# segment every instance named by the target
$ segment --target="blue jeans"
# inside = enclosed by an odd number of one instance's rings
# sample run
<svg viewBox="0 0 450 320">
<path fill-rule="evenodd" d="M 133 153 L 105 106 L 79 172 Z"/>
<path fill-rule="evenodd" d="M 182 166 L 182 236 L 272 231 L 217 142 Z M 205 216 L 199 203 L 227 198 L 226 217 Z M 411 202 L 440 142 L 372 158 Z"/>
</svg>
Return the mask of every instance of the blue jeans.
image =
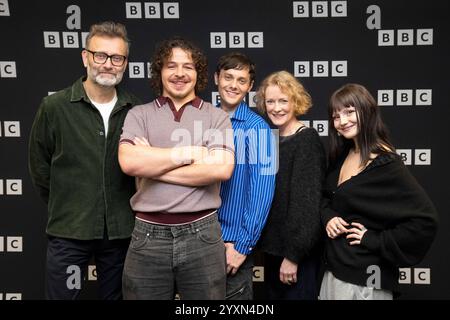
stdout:
<svg viewBox="0 0 450 320">
<path fill-rule="evenodd" d="M 225 249 L 221 234 L 221 230 L 216 213 L 203 219 L 189 224 L 174 226 L 167 226 L 147 223 L 137 219 L 126 258 L 123 276 L 123 289 L 124 299 L 138 299 L 161 300 L 175 299 L 175 292 L 179 294 L 181 299 L 199 299 L 203 300 L 218 299 L 225 299 L 226 285 L 226 264 Z"/>
</svg>

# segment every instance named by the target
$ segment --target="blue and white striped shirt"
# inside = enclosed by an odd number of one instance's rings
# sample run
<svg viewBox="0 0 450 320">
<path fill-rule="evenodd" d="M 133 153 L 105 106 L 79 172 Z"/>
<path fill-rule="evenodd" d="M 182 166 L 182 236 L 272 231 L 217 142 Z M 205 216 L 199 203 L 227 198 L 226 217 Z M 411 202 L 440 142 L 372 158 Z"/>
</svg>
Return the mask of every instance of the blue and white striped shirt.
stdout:
<svg viewBox="0 0 450 320">
<path fill-rule="evenodd" d="M 264 119 L 251 110 L 245 102 L 241 102 L 231 117 L 232 126 L 234 131 L 235 155 L 235 167 L 232 176 L 228 181 L 222 182 L 220 192 L 222 204 L 218 211 L 224 242 L 233 242 L 236 250 L 241 253 L 247 255 L 251 253 L 259 238 L 270 210 L 275 188 L 275 178 L 278 167 L 278 157 L 276 140 L 269 126 Z"/>
</svg>

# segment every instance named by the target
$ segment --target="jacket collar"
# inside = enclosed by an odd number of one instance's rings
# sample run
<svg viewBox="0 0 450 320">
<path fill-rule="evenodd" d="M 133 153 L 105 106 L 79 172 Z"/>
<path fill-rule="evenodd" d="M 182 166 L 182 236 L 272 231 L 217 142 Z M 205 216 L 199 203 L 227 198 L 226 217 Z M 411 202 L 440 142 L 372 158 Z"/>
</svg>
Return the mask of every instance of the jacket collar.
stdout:
<svg viewBox="0 0 450 320">
<path fill-rule="evenodd" d="M 84 88 L 83 83 L 86 80 L 87 76 L 82 76 L 72 85 L 71 102 L 78 102 L 82 100 L 90 104 L 91 102 Z M 121 86 L 116 86 L 117 102 L 115 108 L 120 108 L 133 105 L 132 98 L 124 91 L 119 87 Z"/>
<path fill-rule="evenodd" d="M 86 76 L 83 76 L 78 79 L 72 86 L 71 98 L 70 102 L 78 102 L 82 100 L 87 101 L 85 102 L 90 102 L 90 101 L 87 95 L 83 86 L 83 82 L 86 80 Z"/>
</svg>

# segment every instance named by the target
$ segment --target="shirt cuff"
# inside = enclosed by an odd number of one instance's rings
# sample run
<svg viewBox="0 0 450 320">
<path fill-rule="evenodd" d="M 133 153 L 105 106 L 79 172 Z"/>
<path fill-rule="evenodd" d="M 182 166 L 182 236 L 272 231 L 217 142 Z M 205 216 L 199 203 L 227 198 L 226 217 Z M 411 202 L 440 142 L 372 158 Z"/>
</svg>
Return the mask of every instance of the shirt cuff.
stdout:
<svg viewBox="0 0 450 320">
<path fill-rule="evenodd" d="M 129 139 L 121 139 L 119 143 L 120 144 L 125 144 L 123 143 L 135 145 L 134 141 Z"/>
<path fill-rule="evenodd" d="M 328 222 L 328 221 L 334 217 L 339 216 L 338 213 L 333 210 L 329 208 L 326 207 L 322 209 L 321 216 L 322 224 L 325 228 Z"/>
<path fill-rule="evenodd" d="M 245 245 L 244 243 L 236 242 L 235 241 L 234 248 L 234 249 L 240 253 L 245 255 L 249 255 L 252 251 L 253 249 L 253 247 Z"/>
<path fill-rule="evenodd" d="M 361 245 L 362 245 L 371 251 L 377 252 L 380 248 L 380 232 L 375 231 L 371 230 L 367 230 L 364 234 L 362 239 L 361 241 Z"/>
</svg>

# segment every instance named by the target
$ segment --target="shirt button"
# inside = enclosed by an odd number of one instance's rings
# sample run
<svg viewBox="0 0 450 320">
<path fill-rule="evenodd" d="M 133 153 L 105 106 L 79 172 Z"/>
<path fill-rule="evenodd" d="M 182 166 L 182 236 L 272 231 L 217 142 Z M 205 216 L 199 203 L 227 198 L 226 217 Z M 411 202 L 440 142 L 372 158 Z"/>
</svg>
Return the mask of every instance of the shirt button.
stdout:
<svg viewBox="0 0 450 320">
<path fill-rule="evenodd" d="M 104 132 L 103 131 L 99 131 L 99 135 L 102 136 L 104 135 Z"/>
</svg>

